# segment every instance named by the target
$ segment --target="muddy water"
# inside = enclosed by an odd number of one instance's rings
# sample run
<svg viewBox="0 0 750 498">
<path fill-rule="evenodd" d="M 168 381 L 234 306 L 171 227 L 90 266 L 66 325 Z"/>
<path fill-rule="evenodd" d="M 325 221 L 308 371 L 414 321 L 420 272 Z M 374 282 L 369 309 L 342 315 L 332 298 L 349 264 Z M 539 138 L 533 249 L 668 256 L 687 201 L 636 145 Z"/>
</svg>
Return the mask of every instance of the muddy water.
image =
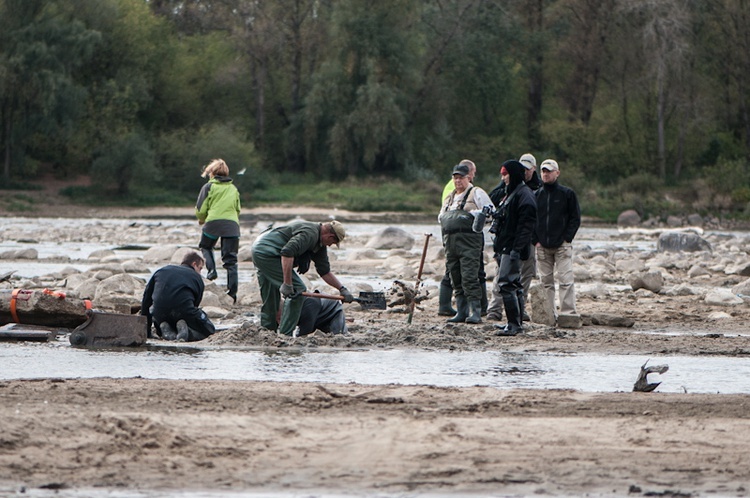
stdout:
<svg viewBox="0 0 750 498">
<path fill-rule="evenodd" d="M 750 358 L 711 358 L 679 356 L 663 356 L 515 353 L 492 351 L 363 350 L 359 351 L 305 350 L 262 350 L 230 348 L 201 348 L 169 346 L 150 346 L 138 349 L 89 350 L 70 347 L 64 337 L 52 343 L 0 343 L 0 379 L 113 377 L 117 378 L 140 377 L 158 379 L 175 379 L 332 382 L 337 383 L 428 385 L 460 387 L 471 386 L 487 386 L 502 389 L 520 388 L 543 389 L 574 389 L 587 392 L 631 391 L 641 365 L 648 361 L 650 365 L 669 364 L 669 371 L 662 375 L 651 374 L 650 382 L 663 381 L 657 391 L 680 393 L 750 393 Z"/>
</svg>

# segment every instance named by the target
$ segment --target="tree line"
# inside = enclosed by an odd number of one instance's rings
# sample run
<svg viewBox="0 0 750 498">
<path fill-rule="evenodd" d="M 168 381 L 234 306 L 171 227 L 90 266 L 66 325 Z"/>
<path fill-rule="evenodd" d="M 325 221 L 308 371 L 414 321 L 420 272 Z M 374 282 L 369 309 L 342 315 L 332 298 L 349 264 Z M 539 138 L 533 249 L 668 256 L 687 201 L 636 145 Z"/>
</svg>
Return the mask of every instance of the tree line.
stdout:
<svg viewBox="0 0 750 498">
<path fill-rule="evenodd" d="M 60 176 L 91 173 L 99 192 L 117 196 L 133 195 L 133 191 L 166 190 L 194 193 L 200 184 L 199 169 L 213 157 L 222 157 L 237 170 L 248 168 L 247 187 L 261 188 L 268 182 L 357 179 L 393 177 L 416 184 L 447 181 L 451 167 L 465 156 L 475 161 L 487 182 L 496 180 L 498 163 L 526 152 L 560 161 L 566 182 L 584 191 L 582 203 L 607 195 L 636 196 L 681 184 L 699 207 L 744 208 L 750 200 L 750 2 L 737 0 L 0 0 L 0 144 L 3 185 L 11 185 L 49 170 Z"/>
</svg>

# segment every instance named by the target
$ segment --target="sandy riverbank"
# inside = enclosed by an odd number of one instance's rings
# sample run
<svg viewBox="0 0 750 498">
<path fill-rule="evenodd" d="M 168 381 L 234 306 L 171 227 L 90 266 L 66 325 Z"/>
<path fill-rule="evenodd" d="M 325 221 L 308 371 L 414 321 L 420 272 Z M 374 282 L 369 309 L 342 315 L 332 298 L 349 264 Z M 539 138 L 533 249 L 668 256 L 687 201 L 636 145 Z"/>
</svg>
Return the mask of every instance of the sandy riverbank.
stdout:
<svg viewBox="0 0 750 498">
<path fill-rule="evenodd" d="M 0 445 L 0 493 L 6 496 L 25 487 L 55 489 L 115 488 L 157 492 L 200 491 L 276 491 L 317 496 L 330 494 L 437 493 L 484 496 L 580 495 L 679 496 L 746 496 L 750 477 L 747 462 L 750 457 L 748 411 L 750 395 L 658 395 L 639 393 L 587 394 L 569 391 L 502 391 L 485 388 L 454 389 L 425 386 L 373 386 L 282 383 L 86 379 L 0 382 L 2 430 Z"/>
<path fill-rule="evenodd" d="M 81 380 L 2 381 L 0 385 L 0 496 L 9 496 L 23 489 L 111 489 L 152 492 L 276 491 L 314 495 L 434 493 L 486 496 L 524 495 L 743 496 L 750 495 L 748 395 L 609 393 L 597 394 L 550 390 L 505 391 L 485 388 L 439 388 L 428 386 L 377 386 L 221 381 L 174 381 L 104 378 Z M 750 354 L 746 304 L 729 308 L 710 304 L 697 295 L 669 295 L 641 291 L 579 296 L 578 307 L 588 324 L 580 329 L 559 329 L 533 324 L 522 337 L 495 338 L 492 322 L 476 326 L 446 324 L 436 313 L 436 298 L 425 301 L 408 326 L 404 312 L 359 310 L 355 304 L 346 309 L 353 333 L 347 338 L 320 334 L 296 339 L 280 337 L 249 324 L 220 332 L 205 343 L 214 346 L 241 344 L 278 347 L 378 347 L 649 355 L 704 355 L 742 357 Z M 76 217 L 187 217 L 191 208 L 123 212 L 80 209 Z M 632 328 L 612 328 L 591 323 L 596 314 L 613 314 L 633 320 Z M 702 286 L 728 287 L 743 279 L 717 271 L 698 280 Z M 336 261 L 333 268 L 342 275 L 364 271 L 356 262 Z M 690 281 L 687 268 L 673 269 L 670 285 Z M 231 310 L 236 316 L 247 310 L 238 305 Z M 291 215 L 279 207 L 278 217 Z"/>
</svg>

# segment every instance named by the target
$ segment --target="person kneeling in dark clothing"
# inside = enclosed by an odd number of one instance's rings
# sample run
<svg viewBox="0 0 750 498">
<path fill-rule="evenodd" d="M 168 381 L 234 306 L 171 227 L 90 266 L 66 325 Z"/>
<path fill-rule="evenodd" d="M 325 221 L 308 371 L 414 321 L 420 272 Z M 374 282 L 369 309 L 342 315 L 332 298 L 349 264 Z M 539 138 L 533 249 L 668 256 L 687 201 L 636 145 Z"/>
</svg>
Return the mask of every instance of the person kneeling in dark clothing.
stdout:
<svg viewBox="0 0 750 498">
<path fill-rule="evenodd" d="M 197 252 L 189 252 L 183 259 L 180 265 L 168 265 L 157 270 L 148 282 L 144 291 L 140 313 L 148 318 L 149 338 L 151 334 L 152 322 L 163 339 L 185 342 L 198 341 L 206 338 L 215 332 L 215 327 L 203 310 L 198 307 L 203 297 L 204 285 L 201 274 L 205 261 Z"/>
<path fill-rule="evenodd" d="M 320 330 L 326 333 L 337 334 L 346 334 L 348 331 L 346 324 L 342 301 L 331 299 L 304 297 L 301 314 L 298 323 L 299 330 L 297 332 L 298 336 L 308 335 L 316 330 Z"/>
</svg>

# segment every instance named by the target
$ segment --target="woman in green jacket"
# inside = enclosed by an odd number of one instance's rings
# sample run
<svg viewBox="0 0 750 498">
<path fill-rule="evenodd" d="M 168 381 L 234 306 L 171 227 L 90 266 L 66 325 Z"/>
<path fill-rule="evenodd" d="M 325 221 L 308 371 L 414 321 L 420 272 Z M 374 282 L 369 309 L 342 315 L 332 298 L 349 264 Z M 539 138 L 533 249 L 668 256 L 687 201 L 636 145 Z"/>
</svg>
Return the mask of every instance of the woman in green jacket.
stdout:
<svg viewBox="0 0 750 498">
<path fill-rule="evenodd" d="M 229 168 L 223 159 L 214 159 L 204 169 L 201 176 L 210 180 L 201 188 L 196 205 L 196 214 L 199 224 L 203 226 L 199 247 L 206 261 L 207 279 L 212 280 L 217 278 L 216 266 L 213 253 L 217 241 L 221 238 L 221 258 L 223 265 L 227 272 L 227 293 L 236 303 L 238 284 L 237 256 L 239 247 L 240 228 L 239 224 L 240 202 L 240 196 L 229 175 Z"/>
</svg>

